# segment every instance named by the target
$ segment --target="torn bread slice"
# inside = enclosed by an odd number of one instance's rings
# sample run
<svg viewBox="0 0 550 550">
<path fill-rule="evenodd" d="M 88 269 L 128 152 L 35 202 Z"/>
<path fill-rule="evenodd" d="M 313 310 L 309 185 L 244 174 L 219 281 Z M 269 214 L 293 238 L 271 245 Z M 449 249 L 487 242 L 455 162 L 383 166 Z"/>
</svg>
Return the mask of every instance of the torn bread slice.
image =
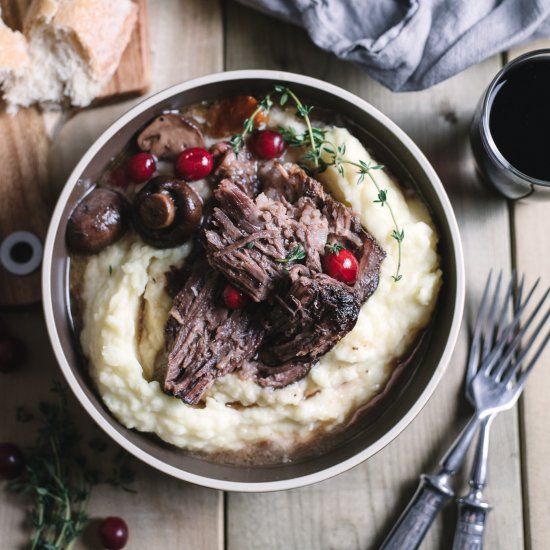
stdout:
<svg viewBox="0 0 550 550">
<path fill-rule="evenodd" d="M 0 83 L 8 76 L 12 74 L 21 74 L 30 64 L 27 41 L 21 32 L 13 30 L 6 25 L 0 17 Z"/>
<path fill-rule="evenodd" d="M 86 106 L 98 95 L 117 68 L 122 54 L 129 40 L 137 18 L 137 6 L 129 0 L 34 0 L 26 17 L 23 31 L 29 44 L 30 65 L 20 74 L 12 74 L 4 82 L 4 96 L 12 113 L 20 106 L 27 106 L 34 103 L 60 103 L 66 101 L 76 106 Z"/>
</svg>

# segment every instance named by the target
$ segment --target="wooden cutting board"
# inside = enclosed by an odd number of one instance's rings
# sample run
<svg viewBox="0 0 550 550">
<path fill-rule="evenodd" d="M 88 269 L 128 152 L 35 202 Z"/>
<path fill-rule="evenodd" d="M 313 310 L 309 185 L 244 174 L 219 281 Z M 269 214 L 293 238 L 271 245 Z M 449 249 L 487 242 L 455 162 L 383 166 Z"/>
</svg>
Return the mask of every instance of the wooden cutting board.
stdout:
<svg viewBox="0 0 550 550">
<path fill-rule="evenodd" d="M 22 109 L 13 117 L 6 114 L 4 105 L 0 102 L 0 209 L 0 307 L 24 305 L 38 302 L 41 298 L 40 271 L 39 267 L 25 275 L 16 275 L 8 270 L 4 265 L 24 272 L 26 264 L 32 270 L 31 249 L 35 245 L 35 252 L 40 254 L 40 243 L 44 241 L 49 220 L 56 198 L 48 177 L 48 155 L 49 143 L 42 115 L 37 108 Z M 148 90 L 150 79 L 150 53 L 148 33 L 147 0 L 134 0 L 139 7 L 139 17 L 128 46 L 123 54 L 118 70 L 92 106 L 143 94 Z M 23 16 L 32 0 L 0 0 L 3 20 L 12 28 L 21 29 Z M 20 243 L 25 237 L 13 232 L 29 232 L 38 237 L 31 246 Z"/>
</svg>

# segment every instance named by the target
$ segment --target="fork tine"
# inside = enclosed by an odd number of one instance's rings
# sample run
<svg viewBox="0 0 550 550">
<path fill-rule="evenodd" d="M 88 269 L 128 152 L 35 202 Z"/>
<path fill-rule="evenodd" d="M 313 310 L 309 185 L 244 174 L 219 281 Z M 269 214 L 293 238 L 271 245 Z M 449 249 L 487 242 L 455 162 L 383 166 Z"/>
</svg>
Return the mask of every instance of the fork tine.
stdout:
<svg viewBox="0 0 550 550">
<path fill-rule="evenodd" d="M 514 269 L 512 272 L 512 276 L 508 285 L 505 296 L 505 299 L 501 309 L 497 326 L 498 326 L 497 334 L 494 341 L 498 341 L 501 337 L 504 330 L 506 317 L 509 315 L 509 306 L 511 299 L 513 295 L 513 290 L 514 284 L 516 280 L 516 273 Z M 515 302 L 514 309 L 521 303 L 521 297 L 523 289 L 524 277 L 523 275 L 520 284 L 518 288 L 518 298 Z"/>
<path fill-rule="evenodd" d="M 486 374 L 490 373 L 494 368 L 496 363 L 502 354 L 504 347 L 508 345 L 514 330 L 516 329 L 520 321 L 521 315 L 527 306 L 533 294 L 539 283 L 540 277 L 534 284 L 524 302 L 520 306 L 516 312 L 511 322 L 507 325 L 502 334 L 502 338 L 494 348 L 483 363 L 483 368 Z M 549 288 L 543 297 L 536 310 L 540 309 L 542 303 L 548 295 L 550 288 Z M 516 336 L 513 341 L 516 340 L 521 331 L 516 334 Z"/>
<path fill-rule="evenodd" d="M 533 357 L 527 366 L 522 372 L 520 377 L 518 379 L 516 386 L 516 391 L 518 396 L 522 391 L 528 376 L 537 362 L 538 359 L 544 350 L 546 346 L 550 340 L 550 330 L 544 339 Z"/>
<path fill-rule="evenodd" d="M 495 328 L 495 319 L 497 310 L 497 306 L 500 296 L 500 290 L 502 279 L 502 270 L 500 270 L 497 280 L 495 289 L 487 318 L 486 333 L 483 339 L 483 347 L 481 355 L 481 360 L 484 360 L 490 352 L 493 347 Z"/>
<path fill-rule="evenodd" d="M 481 338 L 485 317 L 485 312 L 487 305 L 487 300 L 492 278 L 492 269 L 487 278 L 477 316 L 474 329 L 472 342 L 470 346 L 470 350 L 466 372 L 466 379 L 467 385 L 472 379 L 476 373 L 479 361 L 479 357 L 481 346 Z"/>
<path fill-rule="evenodd" d="M 533 333 L 524 347 L 521 352 L 513 366 L 509 370 L 506 375 L 503 379 L 507 385 L 517 374 L 518 374 L 522 363 L 537 337 L 544 326 L 550 317 L 550 307 L 544 316 L 537 326 L 533 331 Z M 497 375 L 497 379 L 503 374 L 502 372 Z"/>
<path fill-rule="evenodd" d="M 522 338 L 536 317 L 550 293 L 550 289 L 549 287 L 543 296 L 536 306 L 524 325 L 514 336 L 512 340 L 508 345 L 505 356 L 498 367 L 493 374 L 496 380 L 500 380 L 507 368 L 515 352 L 518 348 Z M 525 357 L 525 354 L 546 321 L 550 315 L 550 309 L 549 309 L 537 327 L 528 343 L 522 352 L 521 357 Z M 513 369 L 517 372 L 517 367 L 520 362 L 519 357 Z M 517 313 L 515 317 L 519 317 Z"/>
</svg>

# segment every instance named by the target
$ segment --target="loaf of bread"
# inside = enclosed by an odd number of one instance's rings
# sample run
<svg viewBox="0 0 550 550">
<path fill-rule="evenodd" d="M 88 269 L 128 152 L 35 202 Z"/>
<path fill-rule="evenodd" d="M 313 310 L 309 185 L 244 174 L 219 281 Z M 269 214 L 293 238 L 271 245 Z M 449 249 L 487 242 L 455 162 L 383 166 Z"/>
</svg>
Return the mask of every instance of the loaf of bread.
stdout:
<svg viewBox="0 0 550 550">
<path fill-rule="evenodd" d="M 33 0 L 25 19 L 22 35 L 4 27 L 0 29 L 0 77 L 4 96 L 10 112 L 14 112 L 20 107 L 38 103 L 44 105 L 70 102 L 74 106 L 86 106 L 97 96 L 116 70 L 123 52 L 129 40 L 137 18 L 137 6 L 130 0 Z M 3 33 L 11 32 L 19 43 L 15 54 L 4 52 L 2 45 Z M 16 48 L 13 38 L 9 47 Z"/>
</svg>

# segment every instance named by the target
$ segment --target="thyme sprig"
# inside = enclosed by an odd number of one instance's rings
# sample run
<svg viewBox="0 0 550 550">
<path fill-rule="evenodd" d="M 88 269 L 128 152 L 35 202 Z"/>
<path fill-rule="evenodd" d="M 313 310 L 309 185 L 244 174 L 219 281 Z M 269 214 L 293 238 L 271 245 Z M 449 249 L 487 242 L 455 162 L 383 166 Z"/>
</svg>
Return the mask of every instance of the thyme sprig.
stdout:
<svg viewBox="0 0 550 550">
<path fill-rule="evenodd" d="M 381 170 L 385 166 L 361 160 L 356 162 L 345 158 L 346 149 L 344 144 L 336 146 L 326 138 L 327 131 L 312 125 L 310 116 L 313 106 L 305 105 L 291 89 L 283 85 L 274 85 L 274 91 L 269 93 L 258 103 L 258 107 L 251 116 L 245 120 L 242 133 L 234 136 L 230 140 L 236 153 L 238 152 L 243 143 L 247 133 L 253 131 L 255 117 L 262 110 L 268 112 L 273 105 L 272 94 L 279 94 L 279 106 L 284 107 L 291 99 L 296 109 L 297 115 L 305 121 L 306 129 L 302 132 L 298 132 L 293 128 L 278 127 L 279 131 L 282 135 L 288 147 L 301 148 L 309 148 L 303 155 L 299 165 L 310 173 L 321 173 L 329 167 L 333 166 L 341 176 L 345 177 L 345 164 L 357 168 L 357 185 L 362 184 L 367 177 L 376 188 L 377 196 L 374 202 L 387 207 L 393 224 L 392 237 L 397 242 L 398 254 L 396 271 L 392 276 L 395 282 L 401 280 L 402 244 L 405 237 L 404 229 L 399 225 L 393 209 L 388 199 L 388 190 L 381 188 L 372 174 L 372 171 Z"/>
<path fill-rule="evenodd" d="M 21 407 L 17 408 L 17 419 L 22 422 L 29 422 L 35 418 L 39 424 L 34 445 L 26 453 L 26 469 L 23 475 L 8 485 L 8 490 L 18 494 L 25 495 L 31 499 L 30 515 L 32 526 L 30 545 L 31 550 L 70 550 L 89 518 L 86 509 L 93 487 L 101 482 L 101 472 L 90 465 L 88 460 L 82 451 L 82 435 L 74 423 L 68 409 L 66 388 L 59 383 L 55 383 L 51 390 L 55 396 L 55 400 L 40 403 L 37 415 L 33 414 Z M 104 482 L 125 488 L 133 479 L 133 474 L 127 465 L 123 465 L 123 459 L 119 459 L 112 474 Z M 89 446 L 95 452 L 104 452 L 107 448 L 107 444 L 91 440 Z"/>
<path fill-rule="evenodd" d="M 250 116 L 244 120 L 243 126 L 243 130 L 240 134 L 236 134 L 231 137 L 229 141 L 233 148 L 236 155 L 244 143 L 247 134 L 251 133 L 254 129 L 254 122 L 257 115 L 262 111 L 269 112 L 273 104 L 271 98 L 271 94 L 267 94 L 258 104 L 256 108 Z"/>
<path fill-rule="evenodd" d="M 283 263 L 288 263 L 300 260 L 305 259 L 306 255 L 305 251 L 301 245 L 297 245 L 287 254 L 285 258 L 281 258 L 275 259 L 276 262 Z"/>
</svg>

